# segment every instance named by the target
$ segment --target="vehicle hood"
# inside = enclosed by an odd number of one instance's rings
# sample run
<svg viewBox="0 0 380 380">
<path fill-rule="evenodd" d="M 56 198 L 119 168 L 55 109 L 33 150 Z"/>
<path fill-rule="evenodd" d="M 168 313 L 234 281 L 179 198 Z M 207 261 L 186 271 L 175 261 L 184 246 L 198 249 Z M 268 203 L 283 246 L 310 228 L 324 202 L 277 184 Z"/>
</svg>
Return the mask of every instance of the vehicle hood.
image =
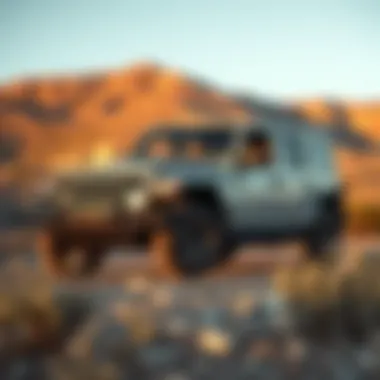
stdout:
<svg viewBox="0 0 380 380">
<path fill-rule="evenodd" d="M 111 181 L 131 177 L 143 177 L 149 179 L 174 178 L 186 182 L 192 182 L 196 181 L 207 182 L 214 181 L 225 169 L 223 166 L 211 163 L 180 160 L 168 160 L 162 161 L 147 159 L 130 159 L 118 162 L 102 167 L 90 168 L 88 167 L 65 173 L 60 175 L 58 179 L 74 181 Z"/>
</svg>

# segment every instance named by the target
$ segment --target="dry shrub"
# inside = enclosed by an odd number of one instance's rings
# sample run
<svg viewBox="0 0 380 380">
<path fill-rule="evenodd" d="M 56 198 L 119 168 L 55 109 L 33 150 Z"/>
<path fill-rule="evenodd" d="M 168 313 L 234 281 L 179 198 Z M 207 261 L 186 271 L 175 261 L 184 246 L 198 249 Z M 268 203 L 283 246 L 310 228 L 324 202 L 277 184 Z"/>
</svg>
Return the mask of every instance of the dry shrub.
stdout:
<svg viewBox="0 0 380 380">
<path fill-rule="evenodd" d="M 285 299 L 289 307 L 294 329 L 299 333 L 312 339 L 323 340 L 331 338 L 334 334 L 339 296 L 337 282 L 334 272 L 330 266 L 326 264 L 310 262 L 298 265 L 294 267 L 280 270 L 275 274 L 274 281 L 275 290 L 281 294 Z"/>
<path fill-rule="evenodd" d="M 335 266 L 318 263 L 306 263 L 290 268 L 279 270 L 274 276 L 274 287 L 285 299 L 290 309 L 296 331 L 309 338 L 319 340 L 345 337 L 351 342 L 360 343 L 368 339 L 375 330 L 380 328 L 380 254 L 366 255 L 361 256 L 357 265 L 348 271 L 342 271 L 338 262 Z"/>
<path fill-rule="evenodd" d="M 84 301 L 77 295 L 60 295 L 53 292 L 53 284 L 38 272 L 23 270 L 23 276 L 15 278 L 15 271 L 2 273 L 0 281 L 0 333 L 5 342 L 4 346 L 6 351 L 0 353 L 13 356 L 30 352 L 51 352 L 55 349 L 59 349 L 60 345 L 66 337 L 84 318 L 84 313 L 78 318 L 80 307 L 84 308 Z"/>
<path fill-rule="evenodd" d="M 375 302 L 380 302 L 380 253 L 374 252 L 369 252 L 364 254 L 359 258 L 357 267 L 349 273 L 347 275 L 347 279 L 349 279 L 352 284 L 354 290 L 358 297 L 364 300 L 370 299 Z"/>
<path fill-rule="evenodd" d="M 1 278 L 0 285 L 0 327 L 6 340 L 9 345 L 5 345 L 12 348 L 17 352 L 44 347 L 51 344 L 54 336 L 58 330 L 60 325 L 60 313 L 54 302 L 50 284 L 46 280 L 30 274 L 29 275 L 18 279 L 13 278 L 8 273 L 4 273 Z"/>
<path fill-rule="evenodd" d="M 309 262 L 284 269 L 279 269 L 274 276 L 274 284 L 275 290 L 279 292 L 291 303 L 302 303 L 306 302 L 311 306 L 315 308 L 323 307 L 327 304 L 335 303 L 338 296 L 337 291 L 335 274 L 331 267 L 325 264 Z"/>
<path fill-rule="evenodd" d="M 380 254 L 376 253 L 369 253 L 359 257 L 358 265 L 349 272 L 342 278 L 340 286 L 341 314 L 343 322 L 344 330 L 349 337 L 356 342 L 362 342 L 380 328 Z"/>
</svg>

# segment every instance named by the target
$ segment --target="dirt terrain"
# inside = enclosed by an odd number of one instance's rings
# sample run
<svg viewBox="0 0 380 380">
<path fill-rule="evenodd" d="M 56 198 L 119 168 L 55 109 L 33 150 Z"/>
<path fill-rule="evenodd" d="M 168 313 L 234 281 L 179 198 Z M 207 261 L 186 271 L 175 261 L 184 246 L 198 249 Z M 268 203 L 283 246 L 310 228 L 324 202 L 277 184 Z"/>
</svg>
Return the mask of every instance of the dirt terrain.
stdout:
<svg viewBox="0 0 380 380">
<path fill-rule="evenodd" d="M 267 275 L 273 272 L 277 267 L 292 266 L 303 252 L 298 242 L 291 242 L 287 244 L 265 245 L 253 245 L 244 247 L 239 250 L 231 261 L 222 267 L 212 271 L 206 276 L 214 278 L 236 277 L 257 275 Z M 153 273 L 147 252 L 138 252 L 122 249 L 114 249 L 108 253 L 101 272 L 95 280 L 101 282 L 105 279 L 118 284 L 125 276 L 140 274 L 149 276 Z M 26 262 L 33 263 L 37 262 L 35 249 L 38 230 L 25 229 L 27 230 L 12 230 L 0 233 L 0 254 L 6 259 L 22 260 L 26 257 Z M 380 236 L 372 234 L 373 235 L 346 235 L 341 239 L 339 250 L 345 263 L 353 261 L 363 253 L 380 250 Z"/>
<path fill-rule="evenodd" d="M 96 278 L 80 281 L 45 281 L 31 244 L 27 250 L 20 245 L 12 252 L 10 247 L 17 239 L 8 235 L 8 241 L 3 240 L 0 293 L 4 308 L 4 292 L 14 297 L 24 288 L 27 295 L 23 302 L 37 302 L 41 309 L 45 295 L 51 292 L 57 300 L 63 298 L 69 311 L 71 331 L 59 353 L 19 353 L 16 360 L 0 363 L 1 380 L 28 379 L 49 380 L 90 378 L 107 380 L 138 379 L 144 380 L 163 379 L 268 379 L 329 379 L 333 380 L 362 379 L 377 379 L 380 372 L 376 358 L 378 346 L 368 351 L 350 346 L 343 342 L 319 346 L 297 336 L 287 323 L 287 316 L 272 286 L 271 277 L 275 270 L 291 263 L 298 247 L 248 247 L 241 251 L 234 262 L 208 277 L 175 283 L 154 279 L 151 274 L 146 252 L 112 251 Z M 358 253 L 380 250 L 380 239 L 375 237 L 363 239 L 350 237 L 343 242 L 342 249 L 348 260 Z M 7 338 L 4 332 L 4 310 L 1 309 L 0 330 L 3 341 Z M 36 293 L 36 284 L 30 278 L 37 278 L 43 287 Z M 33 233 L 28 236 L 24 232 L 24 244 L 33 240 Z M 0 346 L 0 360 L 5 353 Z"/>
</svg>

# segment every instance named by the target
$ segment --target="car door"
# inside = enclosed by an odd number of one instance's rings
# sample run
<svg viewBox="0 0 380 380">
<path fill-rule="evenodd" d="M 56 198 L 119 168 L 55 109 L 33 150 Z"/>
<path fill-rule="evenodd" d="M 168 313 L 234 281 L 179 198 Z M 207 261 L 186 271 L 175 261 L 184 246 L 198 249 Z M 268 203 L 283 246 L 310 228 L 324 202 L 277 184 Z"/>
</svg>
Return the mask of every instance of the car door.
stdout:
<svg viewBox="0 0 380 380">
<path fill-rule="evenodd" d="M 275 219 L 278 212 L 276 205 L 278 202 L 277 192 L 275 189 L 275 177 L 274 175 L 276 158 L 274 145 L 270 135 L 263 131 L 255 131 L 247 132 L 242 138 L 241 149 L 238 154 L 239 156 L 235 165 L 228 178 L 225 178 L 224 195 L 229 205 L 230 215 L 236 228 L 240 230 L 253 228 L 258 229 L 266 229 L 271 226 L 271 222 Z M 256 156 L 255 145 L 258 141 L 262 145 L 266 145 L 270 152 L 266 160 L 259 160 Z"/>
<path fill-rule="evenodd" d="M 266 230 L 273 227 L 277 223 L 281 212 L 280 205 L 282 202 L 278 195 L 280 195 L 278 190 L 274 182 L 274 177 L 272 177 L 273 167 L 261 168 L 253 168 L 246 168 L 237 174 L 234 182 L 236 187 L 240 188 L 240 197 L 237 206 L 237 223 L 243 228 L 260 230 L 261 229 Z"/>
<path fill-rule="evenodd" d="M 257 231 L 269 232 L 288 227 L 292 228 L 297 226 L 301 215 L 299 209 L 305 202 L 304 190 L 300 183 L 292 173 L 285 160 L 287 152 L 284 146 L 281 133 L 272 133 L 268 129 L 260 138 L 264 137 L 266 146 L 270 153 L 265 161 L 259 162 L 253 160 L 250 164 L 238 165 L 232 174 L 226 187 L 231 204 L 231 215 L 237 229 L 253 229 Z M 257 136 L 257 132 L 251 132 L 246 136 L 247 144 L 253 143 Z"/>
<path fill-rule="evenodd" d="M 272 190 L 273 204 L 277 209 L 274 224 L 275 228 L 294 229 L 298 230 L 308 226 L 311 220 L 314 207 L 313 201 L 314 199 L 309 179 L 312 174 L 311 167 L 308 163 L 310 152 L 309 147 L 304 142 L 307 131 L 303 128 L 298 128 L 297 125 L 288 124 L 277 130 L 273 137 L 277 153 L 277 158 L 273 166 L 272 184 L 274 185 L 274 190 Z"/>
</svg>

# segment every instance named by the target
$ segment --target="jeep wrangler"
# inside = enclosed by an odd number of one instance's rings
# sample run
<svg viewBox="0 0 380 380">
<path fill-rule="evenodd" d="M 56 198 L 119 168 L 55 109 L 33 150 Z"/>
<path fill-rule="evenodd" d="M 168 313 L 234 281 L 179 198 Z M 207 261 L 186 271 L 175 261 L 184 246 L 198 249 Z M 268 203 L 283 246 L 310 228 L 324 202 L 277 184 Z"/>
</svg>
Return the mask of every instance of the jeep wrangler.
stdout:
<svg viewBox="0 0 380 380">
<path fill-rule="evenodd" d="M 205 125 L 197 128 L 171 125 L 157 127 L 143 135 L 128 155 L 105 167 L 85 168 L 57 176 L 46 195 L 51 211 L 40 240 L 39 252 L 51 272 L 67 276 L 81 276 L 93 273 L 98 269 L 107 251 L 113 246 L 144 247 L 149 251 L 156 270 L 166 276 L 182 277 L 197 276 L 231 258 L 241 244 L 260 242 L 278 242 L 287 239 L 300 239 L 304 244 L 306 257 L 312 259 L 325 259 L 331 252 L 328 245 L 338 237 L 343 225 L 340 184 L 334 164 L 332 141 L 326 131 L 306 124 L 273 120 L 258 120 L 245 125 Z"/>
</svg>

